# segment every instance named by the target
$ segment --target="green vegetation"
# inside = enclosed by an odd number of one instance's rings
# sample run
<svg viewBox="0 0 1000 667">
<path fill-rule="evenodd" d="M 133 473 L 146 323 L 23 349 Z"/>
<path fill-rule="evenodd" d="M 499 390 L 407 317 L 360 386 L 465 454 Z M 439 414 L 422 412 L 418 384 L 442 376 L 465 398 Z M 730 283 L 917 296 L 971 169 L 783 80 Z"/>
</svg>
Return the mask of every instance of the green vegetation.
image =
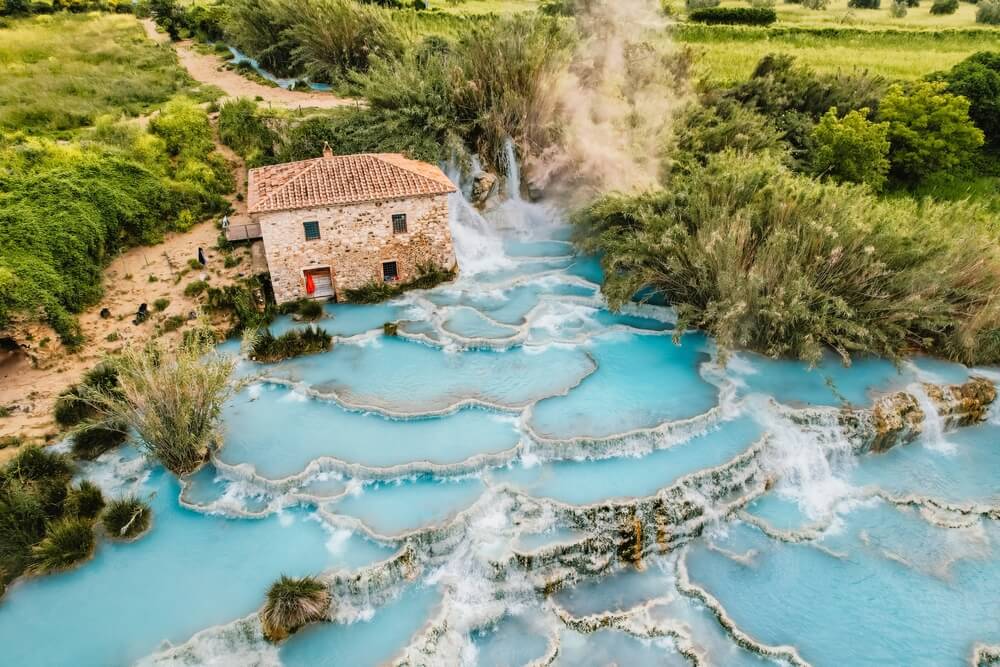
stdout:
<svg viewBox="0 0 1000 667">
<path fill-rule="evenodd" d="M 182 475 L 196 470 L 207 458 L 223 404 L 233 391 L 229 381 L 235 362 L 212 351 L 209 341 L 198 338 L 167 355 L 155 345 L 125 349 L 118 361 L 118 387 L 115 392 L 85 387 L 83 396 L 96 410 L 98 424 L 123 424 L 135 433 L 137 444 L 175 474 Z"/>
<path fill-rule="evenodd" d="M 312 299 L 300 299 L 300 300 L 283 304 L 277 309 L 282 314 L 291 314 L 296 320 L 312 322 L 321 319 L 324 315 L 323 305 L 319 301 Z"/>
<path fill-rule="evenodd" d="M 890 147 L 888 136 L 889 126 L 887 122 L 875 123 L 868 120 L 868 109 L 852 110 L 842 118 L 837 117 L 836 109 L 832 108 L 819 120 L 810 137 L 812 146 L 811 165 L 815 174 L 828 176 L 839 182 L 865 183 L 875 190 L 880 190 L 885 183 L 889 167 L 888 155 Z"/>
<path fill-rule="evenodd" d="M 397 45 L 379 44 L 368 49 L 364 60 L 331 65 L 332 56 L 305 56 L 307 34 L 316 39 L 316 29 L 282 29 L 280 19 L 261 24 L 260 15 L 282 4 L 234 1 L 227 28 L 234 41 L 275 73 L 300 76 L 306 67 L 312 75 L 342 82 L 367 98 L 368 109 L 344 109 L 303 119 L 265 114 L 248 101 L 229 102 L 220 113 L 220 137 L 254 164 L 286 161 L 316 156 L 326 141 L 340 153 L 396 151 L 433 162 L 448 158 L 456 148 L 479 153 L 486 163 L 502 173 L 507 165 L 502 151 L 507 137 L 512 137 L 520 144 L 546 144 L 558 130 L 543 121 L 555 79 L 564 63 L 571 37 L 563 23 L 533 14 L 518 14 L 465 22 L 445 37 L 433 35 L 422 38 L 420 28 Z M 382 8 L 363 8 L 346 0 L 313 0 L 297 4 L 288 21 L 302 21 L 309 12 L 339 11 L 342 5 L 353 5 L 352 11 L 387 13 Z"/>
<path fill-rule="evenodd" d="M 429 289 L 439 284 L 453 279 L 455 275 L 454 271 L 444 270 L 430 264 L 418 266 L 418 276 L 410 281 L 402 283 L 389 283 L 384 281 L 374 280 L 358 288 L 345 290 L 346 300 L 352 303 L 378 303 L 396 297 L 406 291 L 414 289 Z"/>
<path fill-rule="evenodd" d="M 977 23 L 993 25 L 1000 25 L 1000 0 L 979 0 L 976 16 Z"/>
<path fill-rule="evenodd" d="M 877 354 L 893 359 L 917 349 L 974 364 L 1000 359 L 1000 259 L 995 242 L 982 225 L 982 211 L 969 204 L 880 200 L 861 187 L 826 185 L 789 171 L 773 156 L 723 153 L 709 157 L 705 166 L 671 177 L 668 189 L 636 197 L 604 197 L 575 216 L 584 249 L 602 252 L 607 281 L 603 289 L 614 307 L 622 305 L 643 289 L 663 297 L 679 311 L 678 332 L 692 325 L 710 332 L 724 349 L 750 348 L 771 356 L 819 361 L 824 347 L 835 349 L 845 361 L 858 354 Z"/>
<path fill-rule="evenodd" d="M 232 325 L 226 336 L 235 336 L 248 329 L 261 328 L 270 322 L 274 314 L 274 308 L 267 305 L 273 303 L 273 295 L 270 290 L 270 284 L 265 276 L 255 276 L 221 287 L 209 287 L 206 292 L 205 305 L 208 309 L 218 314 L 228 314 Z"/>
<path fill-rule="evenodd" d="M 200 295 L 209 288 L 209 284 L 203 280 L 195 280 L 186 285 L 183 292 L 185 296 L 192 297 Z"/>
<path fill-rule="evenodd" d="M 887 123 L 892 169 L 898 178 L 914 183 L 943 172 L 953 173 L 964 167 L 968 168 L 976 151 L 983 143 L 983 132 L 975 126 L 969 116 L 970 103 L 966 98 L 944 92 L 946 85 L 926 82 L 916 82 L 905 87 L 900 84 L 893 85 L 882 99 L 878 116 Z"/>
<path fill-rule="evenodd" d="M 73 427 L 93 416 L 94 411 L 84 398 L 85 390 L 98 390 L 111 393 L 117 390 L 118 384 L 118 369 L 114 358 L 108 358 L 96 365 L 85 373 L 79 383 L 68 388 L 62 392 L 57 399 L 54 408 L 54 418 L 61 427 Z"/>
<path fill-rule="evenodd" d="M 91 556 L 95 546 L 95 540 L 91 522 L 80 518 L 66 517 L 49 523 L 46 528 L 45 537 L 31 548 L 31 563 L 28 571 L 33 574 L 46 574 L 67 569 Z"/>
<path fill-rule="evenodd" d="M 64 506 L 65 513 L 70 516 L 90 520 L 96 519 L 105 505 L 103 495 L 100 489 L 90 481 L 84 480 L 77 485 L 70 488 Z"/>
<path fill-rule="evenodd" d="M 712 26 L 690 23 L 678 25 L 670 31 L 675 38 L 693 49 L 697 66 L 714 82 L 729 84 L 748 78 L 758 60 L 771 53 L 785 54 L 822 73 L 849 72 L 856 69 L 864 69 L 888 77 L 909 80 L 921 78 L 935 71 L 948 69 L 975 52 L 995 47 L 998 37 L 995 32 L 969 27 L 946 28 L 932 23 L 920 30 L 901 29 L 900 19 L 892 19 L 886 9 L 885 20 L 894 23 L 878 28 L 841 22 L 845 12 L 821 12 L 831 23 L 811 26 L 785 23 L 784 7 L 800 11 L 802 6 L 785 4 L 778 7 L 779 23 L 769 27 L 743 26 Z M 866 10 L 855 12 L 863 17 L 876 13 Z M 917 13 L 912 10 L 905 21 L 909 21 Z"/>
<path fill-rule="evenodd" d="M 774 9 L 765 7 L 716 7 L 712 6 L 693 10 L 689 12 L 688 17 L 691 21 L 713 25 L 768 25 L 774 23 L 778 18 Z"/>
<path fill-rule="evenodd" d="M 953 14 L 958 10 L 959 4 L 959 0 L 933 0 L 932 4 L 930 8 L 930 13 L 934 15 L 948 15 Z"/>
<path fill-rule="evenodd" d="M 260 612 L 260 618 L 265 638 L 275 642 L 286 638 L 304 625 L 326 619 L 332 600 L 328 585 L 318 578 L 309 576 L 298 578 L 282 575 L 268 590 L 265 603 Z"/>
<path fill-rule="evenodd" d="M 133 539 L 146 531 L 151 523 L 152 512 L 148 504 L 136 496 L 132 495 L 112 500 L 108 503 L 101 517 L 102 524 L 109 537 L 120 539 Z"/>
<path fill-rule="evenodd" d="M 97 424 L 75 430 L 71 436 L 72 453 L 77 459 L 93 460 L 105 452 L 116 448 L 125 442 L 128 436 L 127 427 L 121 424 Z"/>
<path fill-rule="evenodd" d="M 158 312 L 162 312 L 168 307 L 170 303 L 170 299 L 166 298 L 157 298 L 153 303 L 154 309 Z"/>
<path fill-rule="evenodd" d="M 326 351 L 332 348 L 332 337 L 327 331 L 321 328 L 308 327 L 304 329 L 293 329 L 277 337 L 273 336 L 269 329 L 251 335 L 248 347 L 248 354 L 257 361 L 265 363 L 275 362 L 284 359 Z"/>
<path fill-rule="evenodd" d="M 178 144 L 178 124 L 193 124 L 188 133 L 196 138 L 209 128 L 206 114 L 191 101 L 177 100 L 169 103 L 147 133 L 131 123 L 100 122 L 87 138 L 65 144 L 43 139 L 0 137 L 0 157 L 8 169 L 0 181 L 0 277 L 0 328 L 17 312 L 48 321 L 69 346 L 81 343 L 79 329 L 73 314 L 100 300 L 102 268 L 117 251 L 132 245 L 158 242 L 166 230 L 186 228 L 193 221 L 225 209 L 226 203 L 221 194 L 232 189 L 231 176 L 223 160 L 201 141 L 191 146 Z"/>
<path fill-rule="evenodd" d="M 11 20 L 8 27 L 0 27 L 0 131 L 14 130 L 32 134 L 70 131 L 94 125 L 102 115 L 137 116 L 149 111 L 181 92 L 206 100 L 209 91 L 201 92 L 177 65 L 171 52 L 150 42 L 132 16 L 61 13 L 57 15 Z"/>
<path fill-rule="evenodd" d="M 930 76 L 931 80 L 947 82 L 947 92 L 960 95 L 969 100 L 969 116 L 983 132 L 987 144 L 994 149 L 1000 149 L 1000 53 L 983 51 L 974 54 L 954 67 L 950 71 L 936 73 Z"/>
<path fill-rule="evenodd" d="M 56 565 L 61 558 L 72 555 L 59 547 L 80 546 L 81 541 L 67 539 L 75 535 L 79 539 L 79 531 L 59 529 L 58 521 L 67 513 L 64 505 L 70 493 L 68 487 L 74 470 L 66 457 L 34 446 L 22 447 L 0 472 L 0 589 L 31 567 L 43 571 L 47 565 Z M 40 552 L 33 552 L 47 537 L 51 538 Z M 87 546 L 84 556 L 90 551 Z"/>
</svg>

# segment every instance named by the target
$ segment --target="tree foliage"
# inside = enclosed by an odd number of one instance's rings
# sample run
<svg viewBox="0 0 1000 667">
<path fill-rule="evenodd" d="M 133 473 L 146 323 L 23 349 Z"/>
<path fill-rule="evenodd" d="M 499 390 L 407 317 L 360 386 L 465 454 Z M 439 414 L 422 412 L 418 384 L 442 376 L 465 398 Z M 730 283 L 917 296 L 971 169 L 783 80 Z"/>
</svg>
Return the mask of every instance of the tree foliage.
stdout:
<svg viewBox="0 0 1000 667">
<path fill-rule="evenodd" d="M 821 119 L 812 132 L 811 167 L 817 175 L 828 176 L 840 182 L 864 183 L 879 191 L 884 185 L 889 166 L 887 157 L 890 145 L 888 139 L 888 122 L 875 123 L 867 119 L 868 109 L 852 110 L 842 118 L 838 118 L 836 110 L 831 108 Z"/>
<path fill-rule="evenodd" d="M 984 51 L 975 53 L 956 65 L 949 72 L 940 72 L 931 76 L 931 80 L 944 81 L 947 85 L 947 91 L 953 94 L 962 96 L 969 100 L 969 115 L 978 127 L 983 131 L 986 141 L 991 147 L 1000 148 L 1000 52 L 988 52 Z M 981 1 L 980 10 L 984 6 Z"/>
<path fill-rule="evenodd" d="M 983 132 L 975 126 L 969 116 L 970 102 L 964 97 L 946 92 L 944 83 L 917 82 L 908 85 L 893 84 L 882 100 L 878 118 L 888 124 L 891 169 L 896 176 L 910 182 L 918 182 L 933 174 L 951 171 L 967 165 L 977 149 L 983 144 Z"/>
</svg>

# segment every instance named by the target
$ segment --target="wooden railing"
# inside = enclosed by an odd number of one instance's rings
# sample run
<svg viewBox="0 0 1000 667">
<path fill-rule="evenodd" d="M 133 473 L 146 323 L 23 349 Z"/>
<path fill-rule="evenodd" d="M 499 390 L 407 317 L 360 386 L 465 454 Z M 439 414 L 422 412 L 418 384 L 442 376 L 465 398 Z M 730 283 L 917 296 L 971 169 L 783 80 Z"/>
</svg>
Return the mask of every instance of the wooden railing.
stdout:
<svg viewBox="0 0 1000 667">
<path fill-rule="evenodd" d="M 230 225 L 226 232 L 227 240 L 231 242 L 236 241 L 243 241 L 261 238 L 261 229 L 259 223 L 250 223 L 241 225 Z"/>
</svg>

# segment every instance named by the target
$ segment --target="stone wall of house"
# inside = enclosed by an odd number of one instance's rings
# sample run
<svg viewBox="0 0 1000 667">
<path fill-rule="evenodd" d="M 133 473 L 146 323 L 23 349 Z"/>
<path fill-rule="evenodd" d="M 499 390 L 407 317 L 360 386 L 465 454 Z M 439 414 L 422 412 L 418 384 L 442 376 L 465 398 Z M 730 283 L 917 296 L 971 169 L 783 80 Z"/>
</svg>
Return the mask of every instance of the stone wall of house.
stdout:
<svg viewBox="0 0 1000 667">
<path fill-rule="evenodd" d="M 404 282 L 416 277 L 419 265 L 430 263 L 446 270 L 456 267 L 448 220 L 448 195 L 438 195 L 335 207 L 304 209 L 255 214 L 252 218 L 260 223 L 264 246 L 276 300 L 280 303 L 306 297 L 305 270 L 330 266 L 338 295 L 347 289 L 357 288 L 373 280 L 382 281 L 382 262 L 397 261 L 399 280 Z M 407 233 L 393 234 L 392 214 L 405 213 L 407 217 Z M 306 241 L 303 223 L 308 221 L 318 221 L 320 230 L 320 239 Z"/>
</svg>

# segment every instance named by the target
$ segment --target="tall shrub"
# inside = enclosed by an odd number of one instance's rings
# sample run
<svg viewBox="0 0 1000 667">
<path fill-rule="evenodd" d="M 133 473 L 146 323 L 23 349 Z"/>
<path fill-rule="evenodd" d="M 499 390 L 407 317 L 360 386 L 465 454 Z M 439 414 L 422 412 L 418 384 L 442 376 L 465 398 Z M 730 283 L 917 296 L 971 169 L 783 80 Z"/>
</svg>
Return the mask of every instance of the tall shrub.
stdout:
<svg viewBox="0 0 1000 667">
<path fill-rule="evenodd" d="M 969 115 L 975 123 L 983 132 L 987 143 L 993 147 L 1000 147 L 1000 52 L 981 51 L 970 56 L 956 65 L 949 71 L 932 75 L 932 79 L 946 82 L 948 92 L 962 96 L 969 100 Z M 983 0 L 983 2 L 994 2 L 1000 9 L 1000 4 L 995 0 Z"/>
<path fill-rule="evenodd" d="M 979 0 L 976 15 L 976 22 L 979 23 L 993 25 L 1000 25 L 1000 0 Z"/>
<path fill-rule="evenodd" d="M 892 172 L 903 181 L 913 183 L 921 181 L 931 175 L 954 170 L 967 164 L 974 153 L 983 143 L 983 132 L 975 126 L 969 117 L 970 102 L 964 97 L 945 92 L 946 85 L 942 83 L 916 82 L 908 85 L 894 84 L 882 100 L 878 118 L 889 124 L 890 158 Z"/>
<path fill-rule="evenodd" d="M 847 363 L 854 354 L 875 354 L 897 359 L 916 348 L 974 363 L 1000 360 L 1000 251 L 985 226 L 985 213 L 969 204 L 882 200 L 854 186 L 824 184 L 792 173 L 773 159 L 726 152 L 709 158 L 707 165 L 674 177 L 666 190 L 633 197 L 608 195 L 574 216 L 582 249 L 602 252 L 606 278 L 604 291 L 613 307 L 621 306 L 638 294 L 661 295 L 678 310 L 678 333 L 693 325 L 713 334 L 723 349 L 750 348 L 775 357 L 792 357 L 817 362 L 825 348 L 833 348 Z"/>
<path fill-rule="evenodd" d="M 811 165 L 815 174 L 828 176 L 840 182 L 864 183 L 877 190 L 883 186 L 889 167 L 887 156 L 890 145 L 888 139 L 888 123 L 874 123 L 867 119 L 868 110 L 852 111 L 838 119 L 835 109 L 830 109 L 813 130 L 811 138 Z"/>
<path fill-rule="evenodd" d="M 178 475 L 189 473 L 198 468 L 206 459 L 214 438 L 223 403 L 231 395 L 233 388 L 229 381 L 235 362 L 211 350 L 208 342 L 195 337 L 188 344 L 169 354 L 155 346 L 127 348 L 122 354 L 119 363 L 119 388 L 115 393 L 92 389 L 85 390 L 84 398 L 94 406 L 103 421 L 128 426 L 136 435 L 138 444 L 167 468 Z"/>
</svg>

